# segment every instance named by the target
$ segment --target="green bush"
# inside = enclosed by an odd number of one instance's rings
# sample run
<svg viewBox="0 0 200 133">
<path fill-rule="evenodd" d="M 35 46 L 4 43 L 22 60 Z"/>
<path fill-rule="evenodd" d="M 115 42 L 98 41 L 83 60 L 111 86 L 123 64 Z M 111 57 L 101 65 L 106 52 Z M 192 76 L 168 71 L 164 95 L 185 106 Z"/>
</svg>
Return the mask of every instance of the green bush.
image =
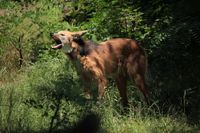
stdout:
<svg viewBox="0 0 200 133">
<path fill-rule="evenodd" d="M 160 108 L 154 109 L 155 104 L 150 107 L 146 107 L 138 103 L 137 106 L 131 106 L 129 113 L 126 115 L 123 114 L 118 92 L 116 87 L 112 85 L 107 89 L 104 101 L 99 105 L 96 104 L 94 99 L 87 101 L 81 96 L 82 90 L 78 76 L 69 62 L 64 56 L 63 54 L 58 54 L 57 57 L 48 58 L 50 59 L 45 62 L 38 62 L 26 69 L 11 83 L 2 85 L 0 91 L 0 104 L 1 108 L 0 113 L 0 128 L 2 132 L 44 132 L 60 130 L 64 130 L 68 131 L 71 126 L 83 116 L 89 112 L 96 112 L 101 117 L 101 127 L 100 132 L 105 132 L 105 131 L 113 133 L 123 132 L 127 133 L 132 132 L 138 133 L 142 131 L 147 133 L 156 132 L 192 132 L 198 129 L 197 127 L 193 127 L 186 124 L 183 119 L 178 118 L 174 120 L 173 116 L 165 116 L 157 110 Z M 131 88 L 129 97 L 131 102 L 135 101 L 134 88 Z"/>
<path fill-rule="evenodd" d="M 200 112 L 198 104 L 200 96 L 199 89 L 199 69 L 200 65 L 199 58 L 199 14 L 198 16 L 199 9 L 193 0 L 189 3 L 183 0 L 173 2 L 161 0 L 141 1 L 137 0 L 133 1 L 127 0 L 124 1 L 116 0 L 109 1 L 105 0 L 95 0 L 91 1 L 85 0 L 70 0 L 66 1 L 62 0 L 18 0 L 0 1 L 0 86 L 0 132 L 45 132 L 58 131 L 65 128 L 67 132 L 72 125 L 91 110 L 101 116 L 101 127 L 100 132 L 169 132 L 198 132 Z M 82 95 L 82 84 L 71 63 L 63 54 L 50 48 L 53 42 L 48 33 L 57 31 L 67 29 L 71 31 L 86 30 L 90 32 L 84 37 L 98 42 L 112 38 L 119 37 L 124 37 L 137 39 L 147 52 L 149 61 L 148 72 L 148 77 L 149 87 L 151 91 L 152 105 L 148 107 L 144 105 L 136 89 L 131 83 L 128 87 L 131 108 L 128 114 L 124 115 L 121 107 L 119 95 L 115 86 L 112 80 L 106 92 L 105 98 L 101 105 L 97 105 L 95 100 L 85 100 Z M 196 122 L 198 125 L 189 125 L 185 122 Z"/>
</svg>

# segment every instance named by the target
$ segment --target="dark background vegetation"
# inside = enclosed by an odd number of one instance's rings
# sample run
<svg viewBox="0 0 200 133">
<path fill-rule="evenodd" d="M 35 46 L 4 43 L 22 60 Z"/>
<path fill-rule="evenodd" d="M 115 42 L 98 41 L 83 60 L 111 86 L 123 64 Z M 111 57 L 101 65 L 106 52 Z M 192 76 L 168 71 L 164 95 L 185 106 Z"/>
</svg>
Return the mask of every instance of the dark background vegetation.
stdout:
<svg viewBox="0 0 200 133">
<path fill-rule="evenodd" d="M 175 1 L 169 0 L 11 0 L 7 1 L 1 0 L 0 3 L 0 90 L 0 131 L 5 132 L 41 132 L 57 130 L 61 128 L 69 128 L 80 117 L 90 110 L 96 111 L 103 108 L 94 106 L 94 101 L 87 101 L 79 95 L 81 92 L 81 85 L 79 78 L 76 74 L 72 65 L 64 55 L 58 51 L 54 51 L 49 47 L 54 43 L 49 36 L 50 32 L 66 29 L 73 31 L 83 30 L 87 29 L 89 31 L 85 38 L 99 42 L 113 38 L 120 37 L 133 38 L 139 41 L 146 51 L 148 55 L 148 60 L 149 64 L 147 78 L 151 93 L 152 107 L 150 112 L 147 108 L 143 109 L 139 107 L 142 102 L 138 97 L 137 93 L 131 93 L 130 100 L 136 110 L 139 108 L 143 112 L 149 112 L 144 116 L 154 114 L 171 115 L 176 118 L 182 117 L 186 118 L 185 122 L 199 125 L 200 115 L 200 14 L 199 2 L 196 0 L 179 0 Z M 119 110 L 119 98 L 117 92 L 112 92 L 115 85 L 110 83 L 106 100 L 111 102 L 105 102 L 102 106 L 108 106 L 114 108 L 114 112 Z M 132 90 L 134 86 L 130 85 L 128 89 Z M 34 117 L 40 113 L 41 117 Z M 107 123 L 106 119 L 101 123 Z M 37 112 L 31 114 L 27 112 Z M 34 119 L 35 123 L 29 119 Z M 101 132 L 106 132 L 102 128 Z M 24 110 L 19 113 L 18 110 Z M 105 129 L 106 125 L 102 124 Z M 26 122 L 30 122 L 27 126 Z M 40 123 L 43 126 L 39 127 Z"/>
</svg>

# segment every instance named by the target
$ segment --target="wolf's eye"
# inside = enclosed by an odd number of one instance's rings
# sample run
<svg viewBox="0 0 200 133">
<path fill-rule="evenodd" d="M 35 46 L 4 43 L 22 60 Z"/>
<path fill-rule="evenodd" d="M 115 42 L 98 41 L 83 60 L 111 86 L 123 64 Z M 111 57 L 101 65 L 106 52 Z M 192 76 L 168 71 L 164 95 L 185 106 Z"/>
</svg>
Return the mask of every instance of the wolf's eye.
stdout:
<svg viewBox="0 0 200 133">
<path fill-rule="evenodd" d="M 65 36 L 65 34 L 61 34 L 61 36 Z"/>
</svg>

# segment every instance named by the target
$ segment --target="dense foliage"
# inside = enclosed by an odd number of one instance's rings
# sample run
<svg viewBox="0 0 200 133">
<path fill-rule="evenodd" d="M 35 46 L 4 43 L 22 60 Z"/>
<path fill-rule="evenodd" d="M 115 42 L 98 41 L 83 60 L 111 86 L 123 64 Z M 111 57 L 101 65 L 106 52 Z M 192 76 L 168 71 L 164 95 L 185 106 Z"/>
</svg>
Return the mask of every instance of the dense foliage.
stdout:
<svg viewBox="0 0 200 133">
<path fill-rule="evenodd" d="M 81 116 L 90 111 L 97 112 L 102 118 L 102 122 L 101 126 L 110 132 L 147 132 L 191 132 L 196 131 L 195 126 L 188 126 L 184 121 L 197 124 L 197 129 L 200 118 L 200 78 L 200 53 L 200 20 L 198 4 L 195 0 L 188 2 L 184 0 L 173 1 L 169 0 L 93 0 L 13 0 L 7 1 L 1 0 L 0 3 L 0 132 L 33 132 L 50 131 L 64 129 L 69 127 Z M 151 94 L 152 105 L 148 107 L 145 106 L 136 91 L 135 87 L 130 84 L 129 86 L 131 107 L 129 117 L 123 116 L 120 111 L 119 97 L 114 84 L 111 83 L 105 97 L 105 101 L 100 107 L 95 105 L 94 101 L 87 101 L 79 95 L 82 93 L 81 87 L 81 83 L 72 65 L 64 55 L 58 51 L 54 51 L 50 47 L 53 43 L 49 35 L 50 32 L 57 31 L 67 29 L 71 31 L 83 30 L 87 29 L 89 32 L 85 36 L 86 39 L 91 39 L 98 42 L 118 37 L 134 38 L 144 47 L 148 55 L 148 74 L 147 78 Z M 123 123 L 122 127 L 118 127 L 119 123 Z M 171 116 L 175 117 L 179 120 L 174 120 Z M 141 129 L 143 124 L 147 126 Z M 180 120 L 180 117 L 187 118 Z"/>
</svg>

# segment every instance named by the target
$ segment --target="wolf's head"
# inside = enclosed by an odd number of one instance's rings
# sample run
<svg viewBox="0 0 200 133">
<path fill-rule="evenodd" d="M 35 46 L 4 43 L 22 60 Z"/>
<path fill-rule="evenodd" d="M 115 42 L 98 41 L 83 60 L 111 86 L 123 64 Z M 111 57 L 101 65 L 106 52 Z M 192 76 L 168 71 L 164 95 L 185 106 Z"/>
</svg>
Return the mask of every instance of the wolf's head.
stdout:
<svg viewBox="0 0 200 133">
<path fill-rule="evenodd" d="M 70 32 L 68 32 L 70 31 L 60 31 L 56 33 L 50 33 L 50 36 L 55 40 L 55 44 L 51 47 L 54 49 L 64 49 L 62 50 L 66 53 L 71 53 L 73 50 L 78 51 L 80 47 L 79 44 L 76 43 L 76 41 L 80 39 L 87 31 Z"/>
</svg>

